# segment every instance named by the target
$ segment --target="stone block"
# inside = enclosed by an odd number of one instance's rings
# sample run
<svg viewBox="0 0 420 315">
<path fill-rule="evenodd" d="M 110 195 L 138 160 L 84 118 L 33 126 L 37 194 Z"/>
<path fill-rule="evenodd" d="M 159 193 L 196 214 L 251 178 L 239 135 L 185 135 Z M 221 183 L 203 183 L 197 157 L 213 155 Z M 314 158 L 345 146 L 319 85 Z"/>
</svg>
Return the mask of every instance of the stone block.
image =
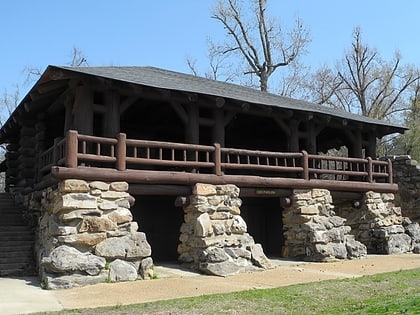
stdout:
<svg viewBox="0 0 420 315">
<path fill-rule="evenodd" d="M 103 212 L 101 210 L 97 209 L 80 209 L 76 210 L 73 210 L 66 213 L 61 213 L 59 216 L 59 220 L 65 223 L 70 222 L 74 220 L 80 220 L 84 218 L 86 216 L 101 216 Z"/>
<path fill-rule="evenodd" d="M 251 258 L 253 264 L 257 266 L 262 268 L 267 269 L 273 268 L 273 266 L 269 260 L 264 253 L 263 249 L 261 245 L 262 244 L 254 244 L 250 246 Z"/>
<path fill-rule="evenodd" d="M 360 242 L 355 240 L 353 235 L 346 235 L 345 240 L 345 245 L 347 250 L 347 254 L 349 259 L 358 259 L 367 257 L 367 247 L 363 244 Z"/>
<path fill-rule="evenodd" d="M 227 185 L 216 185 L 216 191 L 218 195 L 224 195 L 229 196 L 234 198 L 238 198 L 240 193 L 240 189 L 237 186 L 229 184 L 225 184 Z"/>
<path fill-rule="evenodd" d="M 200 261 L 212 263 L 221 262 L 228 260 L 230 256 L 225 252 L 223 248 L 217 247 L 209 247 L 202 251 L 200 255 L 199 256 Z"/>
<path fill-rule="evenodd" d="M 86 216 L 82 219 L 82 221 L 79 227 L 79 231 L 80 233 L 87 232 L 94 233 L 112 231 L 116 229 L 117 228 L 117 224 L 113 221 L 106 217 Z"/>
<path fill-rule="evenodd" d="M 154 266 L 153 261 L 151 257 L 147 257 L 143 259 L 142 260 L 140 264 L 139 271 L 141 278 L 145 280 L 148 279 L 153 279 L 154 275 Z"/>
<path fill-rule="evenodd" d="M 116 202 L 107 201 L 103 201 L 98 203 L 98 209 L 103 210 L 101 211 L 106 211 L 115 210 L 119 207 L 118 206 Z"/>
<path fill-rule="evenodd" d="M 209 236 L 214 233 L 213 232 L 213 228 L 211 220 L 208 214 L 209 213 L 203 213 L 197 218 L 195 227 L 194 231 L 195 235 L 199 237 L 204 237 Z"/>
<path fill-rule="evenodd" d="M 109 190 L 110 185 L 107 183 L 100 181 L 92 181 L 94 182 L 90 182 L 89 185 L 90 189 L 94 190 L 107 191 Z"/>
<path fill-rule="evenodd" d="M 87 182 L 83 180 L 69 179 L 67 180 L 61 181 L 58 186 L 59 190 L 59 192 L 64 193 L 86 193 L 90 191 L 90 190 L 89 186 Z"/>
<path fill-rule="evenodd" d="M 126 182 L 112 182 L 110 185 L 110 190 L 116 191 L 119 192 L 124 192 L 128 191 L 129 187 L 128 183 Z"/>
<path fill-rule="evenodd" d="M 137 279 L 138 275 L 135 266 L 131 263 L 118 259 L 117 259 L 110 263 L 109 276 L 110 281 L 115 282 L 129 281 L 133 281 Z"/>
<path fill-rule="evenodd" d="M 412 248 L 412 241 L 410 236 L 406 234 L 394 234 L 389 237 L 385 244 L 385 250 L 387 254 L 396 254 L 410 252 Z"/>
<path fill-rule="evenodd" d="M 147 257 L 151 255 L 151 248 L 148 242 L 147 242 L 145 234 L 141 232 L 137 232 L 121 237 L 117 237 L 109 238 L 103 241 L 96 245 L 95 250 L 95 254 L 99 256 L 104 257 L 109 260 L 117 259 L 132 260 Z"/>
<path fill-rule="evenodd" d="M 319 208 L 315 205 L 311 205 L 313 206 L 302 206 L 298 208 L 298 212 L 299 214 L 308 215 L 318 215 L 319 213 Z"/>
<path fill-rule="evenodd" d="M 65 236 L 58 236 L 58 238 L 57 238 L 60 243 L 77 247 L 93 247 L 106 239 L 106 233 L 78 233 L 80 234 L 76 234 Z"/>
<path fill-rule="evenodd" d="M 96 256 L 90 253 L 83 253 L 72 247 L 63 245 L 56 248 L 51 252 L 49 256 L 43 258 L 41 262 L 42 267 L 48 272 L 63 274 L 68 273 L 82 273 L 90 275 L 98 275 L 105 266 L 106 261 L 104 258 Z"/>
<path fill-rule="evenodd" d="M 228 260 L 228 261 L 219 262 L 215 263 L 200 263 L 199 268 L 202 272 L 212 275 L 225 277 L 228 276 L 232 275 L 237 274 L 241 271 L 241 267 L 236 264 L 232 261 Z"/>
<path fill-rule="evenodd" d="M 210 184 L 198 183 L 196 184 L 195 184 L 192 191 L 193 195 L 204 196 L 209 196 L 216 195 L 217 193 L 216 186 Z"/>
<path fill-rule="evenodd" d="M 55 200 L 52 210 L 53 213 L 57 213 L 65 210 L 88 209 L 97 209 L 97 200 L 95 197 L 85 193 L 69 193 L 63 195 Z"/>
<path fill-rule="evenodd" d="M 108 277 L 108 271 L 103 271 L 98 275 L 94 276 L 77 274 L 67 275 L 62 275 L 58 276 L 53 274 L 44 273 L 46 274 L 41 275 L 41 280 L 44 285 L 46 289 L 52 290 L 57 289 L 66 289 L 91 285 L 102 283 L 104 283 Z"/>
<path fill-rule="evenodd" d="M 103 199 L 114 200 L 118 199 L 127 198 L 130 196 L 127 192 L 111 191 L 105 191 L 101 193 L 101 198 Z"/>
<path fill-rule="evenodd" d="M 234 216 L 230 228 L 231 233 L 238 234 L 243 234 L 247 232 L 247 225 L 246 223 L 241 216 L 237 215 L 238 216 Z"/>
<path fill-rule="evenodd" d="M 122 208 L 120 207 L 116 209 L 105 215 L 103 216 L 107 217 L 110 220 L 114 222 L 119 225 L 122 224 L 130 222 L 134 219 L 133 218 L 131 211 L 125 208 Z"/>
</svg>

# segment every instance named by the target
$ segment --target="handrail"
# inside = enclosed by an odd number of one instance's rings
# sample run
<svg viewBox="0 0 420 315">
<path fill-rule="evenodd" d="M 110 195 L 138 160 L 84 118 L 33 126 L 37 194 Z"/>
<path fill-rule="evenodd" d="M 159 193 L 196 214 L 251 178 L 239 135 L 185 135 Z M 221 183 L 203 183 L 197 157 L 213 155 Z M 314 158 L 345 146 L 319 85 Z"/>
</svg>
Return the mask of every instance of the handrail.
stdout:
<svg viewBox="0 0 420 315">
<path fill-rule="evenodd" d="M 125 134 L 121 133 L 115 138 L 111 138 L 83 135 L 70 129 L 64 139 L 55 141 L 53 146 L 40 155 L 39 170 L 45 174 L 52 165 L 64 165 L 69 168 L 76 168 L 84 163 L 99 164 L 102 168 L 104 163 L 117 170 L 122 171 L 133 166 L 159 169 L 163 167 L 167 170 L 176 171 L 200 172 L 203 168 L 212 170 L 212 174 L 219 176 L 230 173 L 246 175 L 254 171 L 259 177 L 262 172 L 269 172 L 270 176 L 280 177 L 284 174 L 293 174 L 292 177 L 300 178 L 306 181 L 315 180 L 322 180 L 327 177 L 342 181 L 348 180 L 372 183 L 378 180 L 385 180 L 392 185 L 392 165 L 390 161 L 386 161 L 358 158 L 339 157 L 309 154 L 305 151 L 293 153 L 226 148 L 221 148 L 218 143 L 213 146 L 192 144 L 156 141 L 127 139 Z"/>
</svg>

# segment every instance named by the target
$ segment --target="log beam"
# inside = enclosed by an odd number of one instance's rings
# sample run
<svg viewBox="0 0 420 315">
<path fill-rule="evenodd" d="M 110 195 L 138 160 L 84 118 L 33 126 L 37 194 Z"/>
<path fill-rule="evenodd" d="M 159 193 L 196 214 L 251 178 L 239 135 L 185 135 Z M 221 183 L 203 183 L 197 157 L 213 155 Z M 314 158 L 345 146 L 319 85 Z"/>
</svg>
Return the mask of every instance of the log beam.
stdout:
<svg viewBox="0 0 420 315">
<path fill-rule="evenodd" d="M 149 184 L 172 185 L 193 185 L 197 183 L 207 183 L 216 185 L 227 184 L 233 184 L 239 187 L 265 187 L 276 188 L 299 189 L 310 189 L 314 188 L 323 189 L 327 189 L 333 191 L 361 191 L 390 192 L 394 193 L 398 191 L 398 184 L 358 182 L 352 181 L 316 180 L 314 179 L 308 180 L 292 178 L 283 178 L 263 177 L 247 175 L 221 175 L 164 171 L 132 170 L 119 171 L 112 169 L 107 169 L 91 167 L 84 167 L 70 168 L 55 166 L 51 168 L 51 175 L 59 180 L 70 179 L 98 180 L 105 181 L 125 181 L 131 184 Z"/>
</svg>

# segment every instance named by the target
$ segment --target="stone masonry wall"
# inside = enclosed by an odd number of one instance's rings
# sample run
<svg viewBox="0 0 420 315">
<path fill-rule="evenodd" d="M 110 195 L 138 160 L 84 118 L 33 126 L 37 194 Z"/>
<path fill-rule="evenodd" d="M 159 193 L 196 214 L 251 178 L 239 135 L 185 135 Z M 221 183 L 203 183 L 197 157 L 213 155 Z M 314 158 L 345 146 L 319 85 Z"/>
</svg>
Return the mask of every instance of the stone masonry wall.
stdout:
<svg viewBox="0 0 420 315">
<path fill-rule="evenodd" d="M 151 249 L 144 233 L 138 231 L 138 224 L 134 221 L 129 208 L 135 199 L 127 193 L 128 184 L 124 182 L 105 183 L 96 181 L 90 182 L 79 180 L 66 180 L 60 182 L 57 189 L 50 188 L 44 191 L 39 209 L 41 209 L 38 227 L 36 249 L 41 279 L 45 287 L 51 289 L 66 288 L 110 281 L 114 282 L 140 279 L 148 279 L 153 277 L 153 262 L 151 257 Z"/>
<path fill-rule="evenodd" d="M 403 216 L 411 219 L 412 221 L 420 223 L 420 166 L 416 160 L 412 160 L 407 154 L 403 156 L 397 156 L 391 157 L 393 164 L 393 169 L 394 181 L 399 185 L 399 191 L 396 195 L 396 203 L 401 207 Z"/>
<path fill-rule="evenodd" d="M 331 195 L 328 190 L 318 189 L 310 190 L 295 190 L 293 193 L 291 207 L 286 207 L 283 211 L 283 217 L 285 244 L 283 251 L 283 256 L 313 261 L 326 261 L 338 259 L 357 258 L 365 257 L 367 253 L 366 246 L 355 240 L 354 236 L 350 234 L 351 227 L 345 225 L 346 219 L 340 217 L 335 214 Z"/>
<path fill-rule="evenodd" d="M 339 203 L 338 212 L 342 217 L 346 218 L 348 223 L 352 229 L 351 233 L 359 241 L 367 246 L 368 253 L 375 254 L 390 254 L 403 253 L 417 250 L 420 234 L 420 230 L 418 224 L 413 224 L 402 216 L 401 208 L 396 206 L 394 194 L 390 193 L 383 193 L 367 192 L 361 201 L 361 205 L 360 209 L 353 208 L 351 203 Z"/>
<path fill-rule="evenodd" d="M 260 244 L 255 244 L 254 239 L 247 232 L 247 226 L 240 214 L 241 201 L 239 197 L 239 188 L 233 185 L 222 185 L 196 184 L 193 189 L 193 194 L 183 201 L 184 214 L 184 222 L 181 228 L 180 243 L 178 247 L 179 260 L 194 269 L 213 275 L 226 276 L 257 268 L 271 268 L 270 262 L 264 254 Z"/>
</svg>

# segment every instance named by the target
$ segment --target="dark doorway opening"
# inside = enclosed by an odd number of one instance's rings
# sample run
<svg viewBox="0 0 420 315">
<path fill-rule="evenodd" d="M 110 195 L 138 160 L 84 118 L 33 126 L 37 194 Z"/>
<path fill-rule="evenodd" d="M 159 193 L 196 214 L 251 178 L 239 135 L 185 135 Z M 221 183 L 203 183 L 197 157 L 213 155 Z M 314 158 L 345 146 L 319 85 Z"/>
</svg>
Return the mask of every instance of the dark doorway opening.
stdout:
<svg viewBox="0 0 420 315">
<path fill-rule="evenodd" d="M 280 204 L 280 198 L 250 197 L 242 197 L 241 215 L 247 224 L 248 228 L 248 232 L 254 239 L 256 243 L 260 243 L 262 246 L 266 255 L 271 256 L 280 257 L 284 243 L 283 229 L 282 210 L 283 210 Z"/>
<path fill-rule="evenodd" d="M 178 208 L 174 206 L 175 196 L 140 196 L 135 196 L 136 201 L 134 206 L 131 210 L 133 214 L 133 219 L 139 224 L 139 231 L 144 232 L 149 243 L 152 249 L 152 257 L 155 262 L 159 262 L 176 261 L 178 258 L 177 247 L 179 243 L 180 228 L 184 219 L 184 214 L 182 208 Z"/>
</svg>

